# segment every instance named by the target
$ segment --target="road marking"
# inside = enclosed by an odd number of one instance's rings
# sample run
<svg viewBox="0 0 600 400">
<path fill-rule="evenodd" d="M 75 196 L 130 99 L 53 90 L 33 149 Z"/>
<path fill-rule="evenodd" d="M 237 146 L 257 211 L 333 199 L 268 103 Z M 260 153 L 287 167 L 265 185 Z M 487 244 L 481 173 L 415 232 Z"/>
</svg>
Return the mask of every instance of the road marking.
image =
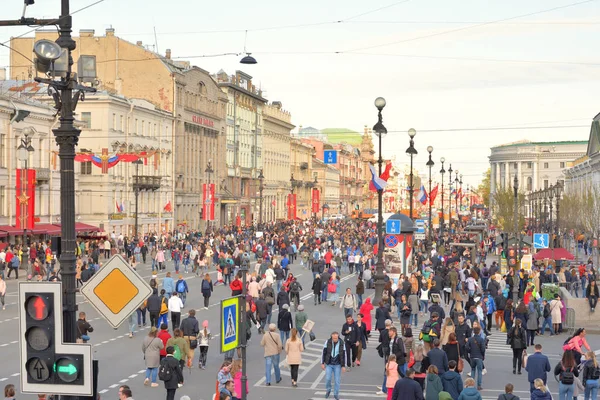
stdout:
<svg viewBox="0 0 600 400">
<path fill-rule="evenodd" d="M 15 373 L 10 376 L 14 377 L 18 376 L 21 374 L 19 373 Z"/>
<path fill-rule="evenodd" d="M 130 379 L 134 378 L 138 376 L 138 374 L 133 374 L 128 377 Z"/>
<path fill-rule="evenodd" d="M 141 370 L 137 372 L 139 373 L 137 374 L 141 374 L 147 371 L 145 370 Z"/>
<path fill-rule="evenodd" d="M 118 382 L 120 383 L 124 383 L 128 381 L 130 379 L 123 379 Z"/>
<path fill-rule="evenodd" d="M 323 370 L 319 375 L 315 381 L 312 384 L 310 388 L 311 389 L 316 389 L 316 388 L 320 383 L 325 376 L 326 372 L 326 371 Z"/>
<path fill-rule="evenodd" d="M 117 384 L 113 384 L 108 387 L 111 389 L 115 388 L 120 385 Z"/>
<path fill-rule="evenodd" d="M 8 380 L 8 378 L 1 378 L 0 381 L 1 382 Z"/>
<path fill-rule="evenodd" d="M 108 389 L 104 389 L 98 392 L 101 394 L 105 394 L 104 393 L 108 392 Z"/>
</svg>

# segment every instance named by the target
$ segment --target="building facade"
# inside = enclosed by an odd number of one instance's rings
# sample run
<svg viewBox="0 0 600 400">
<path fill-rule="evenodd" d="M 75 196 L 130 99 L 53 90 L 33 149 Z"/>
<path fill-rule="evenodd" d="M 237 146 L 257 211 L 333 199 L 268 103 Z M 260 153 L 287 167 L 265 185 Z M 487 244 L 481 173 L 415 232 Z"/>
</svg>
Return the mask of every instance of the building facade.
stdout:
<svg viewBox="0 0 600 400">
<path fill-rule="evenodd" d="M 173 118 L 171 113 L 160 110 L 146 100 L 130 99 L 104 92 L 87 95 L 85 102 L 78 103 L 77 116 L 83 123 L 77 154 L 85 158 L 76 158 L 76 175 L 80 177 L 76 200 L 77 214 L 81 221 L 97 226 L 109 233 L 133 237 L 135 232 L 136 208 L 135 190 L 138 189 L 137 208 L 138 233 L 142 235 L 152 232 L 158 233 L 172 230 L 175 226 L 173 212 L 173 170 L 176 159 L 173 155 Z M 125 160 L 127 155 L 139 157 L 139 163 L 120 161 L 112 167 L 107 167 L 112 157 L 121 157 Z M 88 160 L 85 155 L 93 155 L 106 160 L 106 169 Z"/>
<path fill-rule="evenodd" d="M 600 187 L 600 113 L 594 117 L 591 125 L 589 138 L 586 153 L 585 155 L 573 161 L 572 166 L 564 170 L 565 188 L 565 192 L 573 192 L 582 191 L 590 187 Z"/>
<path fill-rule="evenodd" d="M 339 213 L 340 195 L 340 171 L 332 165 L 325 164 L 322 160 L 315 156 L 312 161 L 313 169 L 317 177 L 317 182 L 316 187 L 319 191 L 320 214 L 319 216 Z M 326 209 L 322 209 L 325 205 Z"/>
<path fill-rule="evenodd" d="M 52 129 L 57 127 L 58 119 L 54 116 L 55 110 L 46 104 L 15 96 L 15 91 L 3 86 L 3 92 L 8 92 L 11 96 L 5 95 L 0 96 L 0 236 L 5 236 L 2 227 L 14 227 L 17 223 L 17 170 L 26 168 L 35 170 L 35 178 L 32 183 L 34 187 L 34 205 L 35 213 L 33 217 L 35 224 L 52 224 L 59 223 L 60 209 L 60 179 L 58 155 L 58 150 Z M 32 151 L 28 152 L 27 162 L 19 160 L 17 150 L 26 133 L 31 140 Z M 15 117 L 18 110 L 30 113 L 23 119 L 18 122 Z"/>
<path fill-rule="evenodd" d="M 572 161 L 586 154 L 587 146 L 587 141 L 532 142 L 525 140 L 498 146 L 492 147 L 489 159 L 491 168 L 490 193 L 495 193 L 497 188 L 512 187 L 515 174 L 518 178 L 520 187 L 526 192 L 544 189 L 564 179 L 563 171 L 567 168 Z"/>
<path fill-rule="evenodd" d="M 293 176 L 291 183 L 290 189 L 296 196 L 296 217 L 302 219 L 308 219 L 312 217 L 312 189 L 315 185 L 315 172 L 313 168 L 313 159 L 315 152 L 314 147 L 301 141 L 302 140 L 295 139 L 291 141 L 290 164 L 290 180 Z"/>
<path fill-rule="evenodd" d="M 290 183 L 290 162 L 291 130 L 295 127 L 291 122 L 291 114 L 283 110 L 281 102 L 274 102 L 263 107 L 264 130 L 263 137 L 263 169 L 264 181 L 262 217 L 262 221 L 266 222 L 287 219 L 286 201 Z M 255 218 L 255 223 L 260 219 Z"/>
</svg>

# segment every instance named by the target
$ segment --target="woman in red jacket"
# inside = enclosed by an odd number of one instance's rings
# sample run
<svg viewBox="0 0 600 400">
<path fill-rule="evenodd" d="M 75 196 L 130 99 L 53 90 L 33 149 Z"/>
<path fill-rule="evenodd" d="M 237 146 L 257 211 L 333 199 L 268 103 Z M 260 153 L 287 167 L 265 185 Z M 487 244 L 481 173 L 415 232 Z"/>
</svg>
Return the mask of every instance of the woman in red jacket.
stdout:
<svg viewBox="0 0 600 400">
<path fill-rule="evenodd" d="M 232 290 L 232 294 L 230 295 L 234 296 L 241 295 L 243 291 L 243 284 L 239 276 L 239 275 L 235 277 L 235 278 L 230 284 L 230 289 Z"/>
</svg>

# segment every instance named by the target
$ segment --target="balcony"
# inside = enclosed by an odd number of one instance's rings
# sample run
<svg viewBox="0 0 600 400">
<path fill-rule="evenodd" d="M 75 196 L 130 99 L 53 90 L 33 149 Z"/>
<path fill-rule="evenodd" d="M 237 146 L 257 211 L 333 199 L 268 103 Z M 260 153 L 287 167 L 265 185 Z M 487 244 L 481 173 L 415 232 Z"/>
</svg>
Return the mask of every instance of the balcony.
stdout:
<svg viewBox="0 0 600 400">
<path fill-rule="evenodd" d="M 133 175 L 133 186 L 134 190 L 150 190 L 154 191 L 159 189 L 161 185 L 161 181 L 162 177 L 158 176 L 147 176 Z"/>
<path fill-rule="evenodd" d="M 50 175 L 51 173 L 49 168 L 35 168 L 36 172 L 36 180 L 39 182 L 46 182 L 50 180 Z"/>
</svg>

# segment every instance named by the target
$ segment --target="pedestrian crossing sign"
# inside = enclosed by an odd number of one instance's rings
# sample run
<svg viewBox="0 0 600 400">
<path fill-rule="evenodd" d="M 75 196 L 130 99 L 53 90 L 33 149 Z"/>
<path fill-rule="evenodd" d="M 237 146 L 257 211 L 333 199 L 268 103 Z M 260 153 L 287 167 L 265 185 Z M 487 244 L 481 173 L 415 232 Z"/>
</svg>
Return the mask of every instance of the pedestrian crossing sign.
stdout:
<svg viewBox="0 0 600 400">
<path fill-rule="evenodd" d="M 225 299 L 221 301 L 221 353 L 225 353 L 238 347 L 240 343 L 239 326 L 238 322 L 240 321 L 240 297 L 235 297 Z"/>
</svg>

